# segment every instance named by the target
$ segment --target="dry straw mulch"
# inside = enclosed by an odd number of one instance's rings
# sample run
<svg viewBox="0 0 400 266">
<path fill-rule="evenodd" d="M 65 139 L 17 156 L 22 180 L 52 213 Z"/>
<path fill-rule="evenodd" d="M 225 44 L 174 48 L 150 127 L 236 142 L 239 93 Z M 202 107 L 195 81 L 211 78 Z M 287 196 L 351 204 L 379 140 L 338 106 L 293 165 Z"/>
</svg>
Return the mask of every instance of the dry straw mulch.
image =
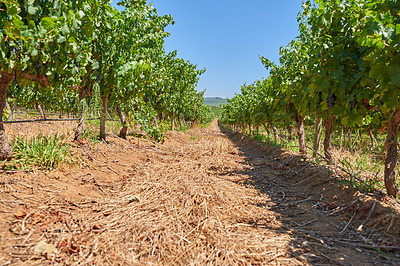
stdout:
<svg viewBox="0 0 400 266">
<path fill-rule="evenodd" d="M 86 158 L 88 166 L 78 169 L 65 169 L 61 172 L 46 174 L 3 176 L 0 206 L 4 229 L 0 246 L 0 264 L 29 264 L 58 263 L 72 265 L 86 264 L 127 265 L 155 264 L 168 265 L 286 265 L 331 264 L 346 265 L 373 262 L 383 264 L 392 264 L 399 258 L 396 252 L 396 236 L 390 237 L 377 227 L 372 230 L 357 233 L 356 229 L 366 216 L 361 217 L 361 204 L 356 211 L 353 205 L 349 205 L 358 194 L 346 192 L 349 196 L 345 201 L 335 201 L 334 196 L 339 193 L 337 184 L 329 180 L 328 171 L 309 164 L 297 156 L 278 149 L 266 148 L 237 134 L 229 133 L 225 136 L 214 122 L 210 128 L 192 130 L 186 133 L 171 132 L 165 145 L 131 139 L 127 141 L 111 136 L 109 144 L 102 143 L 94 147 L 79 147 L 75 148 Z M 379 257 L 379 252 L 370 249 L 375 245 L 392 247 L 388 258 Z M 392 215 L 391 230 L 398 227 L 397 214 L 391 206 L 385 215 Z M 369 223 L 383 217 L 371 215 L 364 226 L 371 230 Z M 373 242 L 359 242 L 363 239 Z M 361 245 L 357 250 L 353 245 Z"/>
<path fill-rule="evenodd" d="M 223 179 L 209 171 L 210 166 L 225 168 L 224 162 L 212 154 L 237 152 L 226 138 L 201 137 L 196 141 L 187 143 L 172 150 L 165 148 L 155 151 L 146 164 L 135 169 L 137 173 L 118 196 L 118 200 L 108 202 L 101 213 L 92 218 L 93 222 L 115 229 L 115 231 L 107 231 L 94 239 L 98 249 L 97 253 L 107 262 L 119 263 L 138 262 L 149 262 L 165 264 L 181 265 L 196 264 L 200 265 L 211 264 L 225 265 L 240 264 L 265 264 L 278 261 L 283 262 L 290 260 L 292 264 L 302 264 L 295 258 L 290 258 L 288 248 L 291 237 L 278 231 L 281 224 L 276 218 L 276 214 L 257 205 L 266 201 L 258 192 Z M 112 214 L 104 218 L 104 212 Z M 110 254 L 116 254 L 112 260 Z"/>
</svg>

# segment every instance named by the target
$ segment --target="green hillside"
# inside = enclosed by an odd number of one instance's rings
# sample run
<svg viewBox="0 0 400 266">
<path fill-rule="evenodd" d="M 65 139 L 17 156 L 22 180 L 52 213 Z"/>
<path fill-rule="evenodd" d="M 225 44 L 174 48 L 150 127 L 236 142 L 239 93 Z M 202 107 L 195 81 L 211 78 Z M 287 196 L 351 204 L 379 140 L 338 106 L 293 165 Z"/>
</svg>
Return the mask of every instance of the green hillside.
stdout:
<svg viewBox="0 0 400 266">
<path fill-rule="evenodd" d="M 227 99 L 219 98 L 221 97 L 205 97 L 204 100 L 204 104 L 215 107 L 219 107 L 221 105 L 225 105 L 227 103 Z"/>
</svg>

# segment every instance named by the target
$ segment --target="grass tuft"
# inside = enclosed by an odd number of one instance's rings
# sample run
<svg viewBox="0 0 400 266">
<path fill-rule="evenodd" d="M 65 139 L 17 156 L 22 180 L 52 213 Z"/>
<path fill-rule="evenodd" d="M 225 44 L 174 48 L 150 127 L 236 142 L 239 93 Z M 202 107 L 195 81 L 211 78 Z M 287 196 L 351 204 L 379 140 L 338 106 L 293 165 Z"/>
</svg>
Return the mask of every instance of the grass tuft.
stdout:
<svg viewBox="0 0 400 266">
<path fill-rule="evenodd" d="M 71 157 L 70 146 L 66 144 L 63 137 L 58 135 L 48 136 L 39 135 L 27 140 L 18 136 L 11 141 L 14 151 L 13 159 L 3 167 L 7 169 L 21 169 L 26 170 L 35 168 L 41 170 L 51 170 L 56 168 L 63 164 L 71 163 L 73 162 Z"/>
</svg>

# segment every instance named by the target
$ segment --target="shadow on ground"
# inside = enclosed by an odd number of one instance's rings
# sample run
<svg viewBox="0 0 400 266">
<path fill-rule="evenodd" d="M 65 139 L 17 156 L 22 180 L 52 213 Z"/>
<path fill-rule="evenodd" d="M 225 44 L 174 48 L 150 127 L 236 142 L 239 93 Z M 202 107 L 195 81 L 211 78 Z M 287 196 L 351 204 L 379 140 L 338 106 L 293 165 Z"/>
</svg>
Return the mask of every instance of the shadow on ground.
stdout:
<svg viewBox="0 0 400 266">
<path fill-rule="evenodd" d="M 292 256 L 303 262 L 315 265 L 327 264 L 332 265 L 387 265 L 400 264 L 400 219 L 398 206 L 384 201 L 385 197 L 365 193 L 346 186 L 334 179 L 335 175 L 327 166 L 317 165 L 306 160 L 303 156 L 275 147 L 269 147 L 258 141 L 251 140 L 243 135 L 221 127 L 221 131 L 236 145 L 241 155 L 244 159 L 243 164 L 247 166 L 241 172 L 231 172 L 221 169 L 212 169 L 221 176 L 247 176 L 234 182 L 255 188 L 261 193 L 268 195 L 271 201 L 258 205 L 276 212 L 282 226 L 278 231 L 291 235 L 293 240 L 288 250 Z M 255 227 L 267 230 L 275 230 L 266 219 L 241 221 Z"/>
</svg>

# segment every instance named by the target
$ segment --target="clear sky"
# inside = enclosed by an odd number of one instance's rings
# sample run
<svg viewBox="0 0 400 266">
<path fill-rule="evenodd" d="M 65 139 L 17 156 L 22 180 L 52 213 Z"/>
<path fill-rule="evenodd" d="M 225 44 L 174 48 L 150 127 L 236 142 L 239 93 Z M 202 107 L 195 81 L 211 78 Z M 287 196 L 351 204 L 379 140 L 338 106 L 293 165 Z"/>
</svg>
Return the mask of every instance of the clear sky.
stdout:
<svg viewBox="0 0 400 266">
<path fill-rule="evenodd" d="M 235 92 L 239 94 L 241 85 L 252 82 L 268 75 L 258 56 L 261 55 L 278 63 L 280 46 L 285 46 L 298 35 L 297 15 L 301 8 L 302 0 L 252 0 L 248 1 L 208 0 L 149 0 L 157 10 L 159 15 L 172 14 L 175 24 L 167 27 L 167 31 L 171 33 L 170 37 L 166 39 L 165 47 L 167 52 L 178 50 L 178 56 L 195 64 L 200 68 L 207 68 L 206 72 L 201 76 L 197 90 L 206 90 L 205 96 L 216 96 L 232 98 Z"/>
</svg>

